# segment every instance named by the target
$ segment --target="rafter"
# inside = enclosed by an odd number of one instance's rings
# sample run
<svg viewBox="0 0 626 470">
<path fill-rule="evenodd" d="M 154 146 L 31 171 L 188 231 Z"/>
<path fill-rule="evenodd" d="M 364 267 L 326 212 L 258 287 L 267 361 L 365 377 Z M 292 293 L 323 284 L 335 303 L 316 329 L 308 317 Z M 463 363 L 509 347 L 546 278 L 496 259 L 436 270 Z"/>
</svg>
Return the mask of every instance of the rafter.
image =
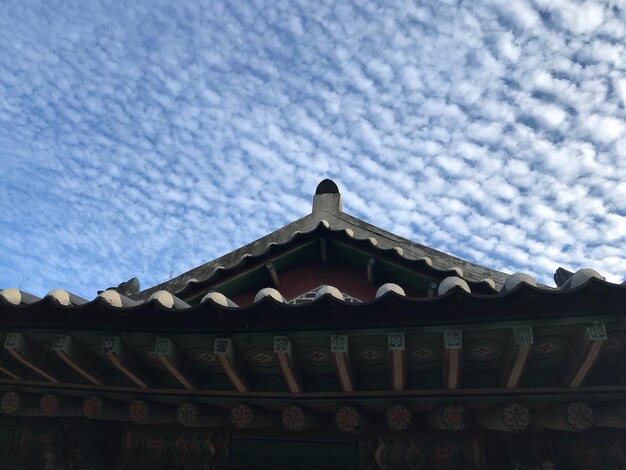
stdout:
<svg viewBox="0 0 626 470">
<path fill-rule="evenodd" d="M 217 359 L 224 372 L 229 379 L 236 390 L 240 392 L 248 392 L 248 387 L 246 381 L 238 369 L 235 360 L 234 349 L 231 338 L 219 338 L 215 340 L 214 347 L 214 352 Z"/>
<path fill-rule="evenodd" d="M 46 363 L 46 352 L 36 343 L 21 333 L 10 333 L 6 335 L 5 344 L 5 349 L 10 355 L 23 365 L 29 368 L 45 379 L 53 383 L 58 383 L 60 380 L 58 371 L 48 370 L 49 366 Z"/>
<path fill-rule="evenodd" d="M 502 385 L 506 388 L 514 388 L 518 387 L 527 364 L 534 340 L 532 327 L 528 326 L 512 328 L 510 346 L 503 361 L 501 372 L 501 379 Z"/>
<path fill-rule="evenodd" d="M 292 344 L 290 339 L 285 336 L 276 336 L 274 339 L 274 352 L 280 369 L 284 379 L 291 393 L 302 393 L 302 388 L 296 374 L 292 359 Z"/>
<path fill-rule="evenodd" d="M 607 337 L 604 323 L 598 322 L 587 326 L 578 332 L 571 349 L 571 362 L 570 369 L 566 375 L 565 380 L 566 385 L 570 387 L 577 387 L 581 385 L 592 369 L 599 356 L 602 346 Z"/>
<path fill-rule="evenodd" d="M 192 369 L 190 361 L 184 361 L 184 353 L 172 339 L 168 338 L 157 338 L 155 346 L 154 352 L 159 361 L 174 378 L 184 387 L 189 390 L 197 389 L 197 374 Z"/>
<path fill-rule="evenodd" d="M 462 330 L 445 330 L 443 334 L 445 352 L 444 363 L 444 372 L 443 370 L 445 387 L 449 389 L 454 389 L 458 388 L 460 380 L 462 365 Z"/>
<path fill-rule="evenodd" d="M 149 388 L 154 380 L 153 374 L 145 364 L 142 364 L 142 359 L 133 350 L 126 346 L 120 337 L 116 336 L 112 336 L 104 339 L 102 346 L 103 353 L 115 367 L 136 385 L 141 388 Z"/>
<path fill-rule="evenodd" d="M 335 365 L 337 376 L 342 392 L 350 392 L 354 391 L 352 375 L 349 358 L 349 350 L 348 335 L 331 335 L 330 344 L 331 342 L 331 351 Z"/>
<path fill-rule="evenodd" d="M 62 361 L 92 384 L 103 386 L 110 378 L 105 376 L 101 362 L 91 351 L 70 335 L 60 335 L 55 338 L 52 346 L 52 350 Z"/>
</svg>

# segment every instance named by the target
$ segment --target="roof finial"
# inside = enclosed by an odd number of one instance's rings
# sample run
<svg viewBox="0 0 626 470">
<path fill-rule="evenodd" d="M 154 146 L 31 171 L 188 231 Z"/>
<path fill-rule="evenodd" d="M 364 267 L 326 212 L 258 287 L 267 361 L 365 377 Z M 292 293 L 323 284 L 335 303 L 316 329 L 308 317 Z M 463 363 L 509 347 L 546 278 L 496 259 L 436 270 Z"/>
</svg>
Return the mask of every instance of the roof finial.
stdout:
<svg viewBox="0 0 626 470">
<path fill-rule="evenodd" d="M 336 212 L 342 212 L 342 205 L 341 196 L 338 188 L 335 182 L 329 179 L 325 179 L 318 184 L 313 200 L 313 212 L 323 211 Z"/>
</svg>

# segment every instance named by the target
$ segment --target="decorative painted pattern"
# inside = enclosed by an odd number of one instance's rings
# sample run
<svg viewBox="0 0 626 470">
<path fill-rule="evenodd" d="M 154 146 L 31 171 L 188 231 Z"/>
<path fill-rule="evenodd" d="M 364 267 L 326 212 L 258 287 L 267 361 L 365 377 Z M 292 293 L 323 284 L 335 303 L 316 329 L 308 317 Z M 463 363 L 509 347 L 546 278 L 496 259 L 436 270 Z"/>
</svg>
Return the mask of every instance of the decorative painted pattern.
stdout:
<svg viewBox="0 0 626 470">
<path fill-rule="evenodd" d="M 318 346 L 310 346 L 301 349 L 300 354 L 300 362 L 303 364 L 316 367 L 326 366 L 332 364 L 332 359 L 330 349 L 326 347 Z"/>
<path fill-rule="evenodd" d="M 567 408 L 566 414 L 568 423 L 576 430 L 581 431 L 587 430 L 593 426 L 595 421 L 593 411 L 587 404 L 580 402 L 572 402 Z"/>
<path fill-rule="evenodd" d="M 567 338 L 558 336 L 549 336 L 536 339 L 532 351 L 532 359 L 548 359 L 563 356 L 568 351 L 569 345 L 569 341 Z"/>
<path fill-rule="evenodd" d="M 609 334 L 607 338 L 603 343 L 602 348 L 602 353 L 607 354 L 613 354 L 621 352 L 626 348 L 626 334 L 621 332 L 615 332 Z"/>
<path fill-rule="evenodd" d="M 557 386 L 559 382 L 557 377 L 553 374 L 549 372 L 542 370 L 533 370 L 526 373 L 523 381 L 524 385 L 528 387 L 552 387 Z"/>
<path fill-rule="evenodd" d="M 304 413 L 300 407 L 293 405 L 285 409 L 282 413 L 281 419 L 283 426 L 287 429 L 291 431 L 300 431 L 304 429 L 305 425 L 305 417 Z"/>
<path fill-rule="evenodd" d="M 494 388 L 498 386 L 498 380 L 496 376 L 487 372 L 481 371 L 476 371 L 474 372 L 468 372 L 464 374 L 463 383 L 466 388 Z"/>
<path fill-rule="evenodd" d="M 383 391 L 389 389 L 389 381 L 386 376 L 370 374 L 360 377 L 358 383 L 358 389 L 365 391 Z"/>
<path fill-rule="evenodd" d="M 229 391 L 233 390 L 233 386 L 228 377 L 222 374 L 213 375 L 208 378 L 206 382 L 206 388 L 211 390 L 224 391 Z"/>
<path fill-rule="evenodd" d="M 2 411 L 7 414 L 11 414 L 15 413 L 20 409 L 21 405 L 21 396 L 16 392 L 10 391 L 3 394 L 1 405 Z"/>
<path fill-rule="evenodd" d="M 432 363 L 440 360 L 442 356 L 442 349 L 440 345 L 429 343 L 419 343 L 417 344 L 409 345 L 408 350 L 407 359 L 409 362 L 420 363 Z"/>
<path fill-rule="evenodd" d="M 47 416 L 52 416 L 55 414 L 58 404 L 58 400 L 56 396 L 52 394 L 46 394 L 41 398 L 40 403 L 40 409 L 43 414 Z"/>
<path fill-rule="evenodd" d="M 268 376 L 260 379 L 256 384 L 255 391 L 271 392 L 282 392 L 286 391 L 286 385 L 282 377 L 276 376 Z"/>
<path fill-rule="evenodd" d="M 241 429 L 246 428 L 251 425 L 254 417 L 252 409 L 248 405 L 244 404 L 237 404 L 231 411 L 231 421 L 233 425 L 237 428 Z"/>
<path fill-rule="evenodd" d="M 340 390 L 339 384 L 336 378 L 332 376 L 318 376 L 311 379 L 309 384 L 308 391 L 311 392 L 335 392 Z"/>
<path fill-rule="evenodd" d="M 361 424 L 361 416 L 359 411 L 353 406 L 346 405 L 340 407 L 337 411 L 335 415 L 335 423 L 337 427 L 341 432 L 348 433 L 352 433 L 358 430 Z"/>
<path fill-rule="evenodd" d="M 422 389 L 431 390 L 438 389 L 442 388 L 442 381 L 440 377 L 436 374 L 423 372 L 411 376 L 409 381 L 410 389 L 415 390 L 424 390 Z"/>
<path fill-rule="evenodd" d="M 502 416 L 504 424 L 510 429 L 514 431 L 522 431 L 528 428 L 530 421 L 530 414 L 527 407 L 519 403 L 511 403 L 504 407 Z"/>
<path fill-rule="evenodd" d="M 373 452 L 373 457 L 376 463 L 376 468 L 383 469 L 423 470 L 428 469 L 455 470 L 467 470 L 474 467 L 472 460 L 472 450 L 468 445 L 466 439 L 442 438 L 428 438 L 404 437 L 400 438 L 382 437 L 375 440 L 375 446 Z"/>
<path fill-rule="evenodd" d="M 396 404 L 387 408 L 385 413 L 385 417 L 387 424 L 391 430 L 396 431 L 402 431 L 407 429 L 412 420 L 412 415 L 406 406 L 400 404 Z"/>
<path fill-rule="evenodd" d="M 480 362 L 495 360 L 502 356 L 504 349 L 504 345 L 500 342 L 492 340 L 480 340 L 478 341 L 473 341 L 467 344 L 464 349 L 464 358 L 469 361 Z"/>
<path fill-rule="evenodd" d="M 249 364 L 254 366 L 265 367 L 271 367 L 276 366 L 276 362 L 273 350 L 264 348 L 255 348 L 243 351 L 243 357 L 245 361 Z"/>
<path fill-rule="evenodd" d="M 464 405 L 460 404 L 448 404 L 441 411 L 441 418 L 442 422 L 446 427 L 447 429 L 455 431 L 461 431 L 467 428 L 469 423 L 468 414 Z"/>
<path fill-rule="evenodd" d="M 388 353 L 387 349 L 380 346 L 374 345 L 365 345 L 354 348 L 352 356 L 355 362 L 363 364 L 372 365 L 386 363 L 388 359 Z"/>
<path fill-rule="evenodd" d="M 83 412 L 85 416 L 89 418 L 93 418 L 97 417 L 101 415 L 103 410 L 103 403 L 99 397 L 93 396 L 86 399 L 83 404 Z"/>
<path fill-rule="evenodd" d="M 197 407 L 190 403 L 182 403 L 177 409 L 177 419 L 180 424 L 184 426 L 191 426 L 195 423 L 197 416 Z"/>
<path fill-rule="evenodd" d="M 132 402 L 129 406 L 129 416 L 133 422 L 139 424 L 143 422 L 147 419 L 149 412 L 148 405 L 142 400 L 137 400 Z"/>
<path fill-rule="evenodd" d="M 187 351 L 189 356 L 193 360 L 199 364 L 209 366 L 218 366 L 218 362 L 213 350 L 205 348 L 194 348 Z"/>
<path fill-rule="evenodd" d="M 165 370 L 164 366 L 163 366 L 152 347 L 141 347 L 136 349 L 137 353 L 154 367 L 160 369 Z"/>
</svg>

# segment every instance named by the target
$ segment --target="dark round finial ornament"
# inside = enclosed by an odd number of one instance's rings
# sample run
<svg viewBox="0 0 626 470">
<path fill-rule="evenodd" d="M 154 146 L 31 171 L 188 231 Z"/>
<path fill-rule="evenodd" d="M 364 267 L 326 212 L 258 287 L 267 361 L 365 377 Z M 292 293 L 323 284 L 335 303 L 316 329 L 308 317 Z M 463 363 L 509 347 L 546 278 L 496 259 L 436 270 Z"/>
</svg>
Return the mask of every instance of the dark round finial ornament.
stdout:
<svg viewBox="0 0 626 470">
<path fill-rule="evenodd" d="M 325 194 L 338 194 L 339 190 L 335 182 L 329 179 L 325 179 L 319 183 L 316 190 L 315 195 Z"/>
</svg>

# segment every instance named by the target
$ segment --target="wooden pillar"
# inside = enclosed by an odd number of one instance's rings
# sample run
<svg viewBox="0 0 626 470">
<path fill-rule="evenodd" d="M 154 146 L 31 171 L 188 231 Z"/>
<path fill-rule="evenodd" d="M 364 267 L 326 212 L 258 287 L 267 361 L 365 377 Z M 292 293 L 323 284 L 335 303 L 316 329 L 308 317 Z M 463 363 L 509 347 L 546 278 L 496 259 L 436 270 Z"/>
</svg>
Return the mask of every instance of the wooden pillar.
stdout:
<svg viewBox="0 0 626 470">
<path fill-rule="evenodd" d="M 445 355 L 444 358 L 444 383 L 446 388 L 450 389 L 454 389 L 458 388 L 460 380 L 462 365 L 462 330 L 445 330 L 443 334 L 444 338 Z"/>
<path fill-rule="evenodd" d="M 426 420 L 429 426 L 435 429 L 440 430 L 461 431 L 466 429 L 470 423 L 469 414 L 464 405 L 460 404 L 448 404 L 429 414 Z"/>
<path fill-rule="evenodd" d="M 508 403 L 486 409 L 480 410 L 476 412 L 476 420 L 479 425 L 486 429 L 505 432 L 518 431 L 523 431 L 527 429 L 530 424 L 530 413 L 528 408 L 524 405 L 520 403 Z"/>
<path fill-rule="evenodd" d="M 184 387 L 189 390 L 197 389 L 196 373 L 192 368 L 191 361 L 185 360 L 185 353 L 177 346 L 171 338 L 157 338 L 154 351 L 159 361 L 172 376 Z"/>
<path fill-rule="evenodd" d="M 531 415 L 531 423 L 536 426 L 554 430 L 567 431 L 584 431 L 589 429 L 594 425 L 595 421 L 594 413 L 590 406 L 582 402 L 570 402 L 556 405 L 550 408 L 534 410 Z"/>
<path fill-rule="evenodd" d="M 217 359 L 224 372 L 231 382 L 236 390 L 240 392 L 244 392 L 248 391 L 248 387 L 242 375 L 237 369 L 234 354 L 234 350 L 231 338 L 219 338 L 215 340 L 214 347 L 214 352 Z"/>
<path fill-rule="evenodd" d="M 350 365 L 349 356 L 348 335 L 335 335 L 331 335 L 331 351 L 335 365 L 337 376 L 342 392 L 350 392 L 354 391 L 354 387 Z"/>
<path fill-rule="evenodd" d="M 296 374 L 292 359 L 292 344 L 290 339 L 285 336 L 276 336 L 274 339 L 274 352 L 280 369 L 284 379 L 291 393 L 302 393 L 302 388 Z"/>
<path fill-rule="evenodd" d="M 503 366 L 501 370 L 501 381 L 503 387 L 510 388 L 515 388 L 519 386 L 528 361 L 534 340 L 532 327 L 527 326 L 513 328 L 511 336 L 510 346 L 503 361 Z"/>
<path fill-rule="evenodd" d="M 278 413 L 260 409 L 260 408 L 241 403 L 232 408 L 230 416 L 231 418 L 231 422 L 236 428 L 241 429 L 261 428 L 274 427 L 279 425 L 281 421 L 281 417 Z"/>
<path fill-rule="evenodd" d="M 596 322 L 583 328 L 578 333 L 571 348 L 570 368 L 565 378 L 566 385 L 570 387 L 577 387 L 581 385 L 593 367 L 600 353 L 603 344 L 607 337 L 604 323 L 600 322 Z"/>
<path fill-rule="evenodd" d="M 400 391 L 406 389 L 406 369 L 405 346 L 405 338 L 403 333 L 388 333 L 388 345 L 390 357 L 390 362 L 391 388 L 395 391 Z"/>
</svg>

